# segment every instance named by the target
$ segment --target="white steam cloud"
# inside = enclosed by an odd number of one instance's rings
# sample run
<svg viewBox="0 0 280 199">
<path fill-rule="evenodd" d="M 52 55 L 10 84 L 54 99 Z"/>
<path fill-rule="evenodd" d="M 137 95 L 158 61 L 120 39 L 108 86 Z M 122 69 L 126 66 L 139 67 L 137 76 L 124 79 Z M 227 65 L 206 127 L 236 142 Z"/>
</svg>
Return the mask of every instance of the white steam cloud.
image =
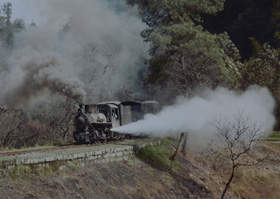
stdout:
<svg viewBox="0 0 280 199">
<path fill-rule="evenodd" d="M 140 33 L 146 26 L 137 15 L 137 9 L 125 6 L 125 0 L 82 0 L 78 1 L 74 0 L 43 0 L 39 2 L 36 0 L 20 0 L 25 3 L 30 12 L 34 9 L 40 10 L 41 24 L 37 24 L 36 28 L 27 27 L 26 31 L 18 35 L 15 39 L 15 47 L 7 59 L 8 69 L 5 73 L 0 74 L 0 102 L 13 107 L 22 107 L 29 104 L 35 99 L 46 94 L 60 94 L 75 99 L 78 103 L 83 102 L 85 98 L 89 99 L 84 103 L 94 103 L 94 101 L 99 100 L 97 96 L 101 94 L 111 100 L 114 95 L 117 91 L 137 86 L 137 75 L 142 69 L 144 65 L 144 60 L 148 55 L 148 44 L 143 42 Z M 17 6 L 16 2 L 14 1 L 13 7 Z M 36 17 L 34 21 L 36 24 Z"/>
<path fill-rule="evenodd" d="M 242 117 L 249 118 L 249 121 L 261 126 L 262 127 L 261 131 L 266 132 L 272 130 L 275 123 L 275 119 L 273 113 L 275 105 L 275 102 L 271 94 L 268 89 L 255 86 L 253 86 L 243 93 L 239 93 L 223 88 L 219 88 L 213 91 L 209 90 L 203 92 L 201 96 L 197 96 L 190 99 L 180 98 L 177 104 L 164 108 L 162 111 L 155 115 L 147 114 L 143 120 L 113 129 L 112 131 L 127 133 L 140 134 L 145 133 L 154 136 L 164 136 L 171 133 L 188 132 L 192 135 L 199 136 L 207 140 L 214 132 L 212 126 L 213 122 L 225 118 L 230 119 L 239 114 L 242 113 Z"/>
</svg>

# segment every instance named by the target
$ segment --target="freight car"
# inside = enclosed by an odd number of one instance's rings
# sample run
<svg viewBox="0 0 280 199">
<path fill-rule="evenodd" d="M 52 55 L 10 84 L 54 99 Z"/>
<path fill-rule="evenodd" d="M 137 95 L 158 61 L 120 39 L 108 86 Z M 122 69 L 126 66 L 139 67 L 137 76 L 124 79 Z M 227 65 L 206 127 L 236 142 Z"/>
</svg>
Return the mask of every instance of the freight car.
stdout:
<svg viewBox="0 0 280 199">
<path fill-rule="evenodd" d="M 143 119 L 145 114 L 150 113 L 156 113 L 158 110 L 158 103 L 154 101 L 146 101 L 142 102 L 132 101 L 121 102 L 117 101 L 113 101 L 111 102 L 104 102 L 96 104 L 81 105 L 76 116 L 74 120 L 75 130 L 73 134 L 74 140 L 78 143 L 85 143 L 104 142 L 108 140 L 116 140 L 124 138 L 127 135 L 115 132 L 109 130 L 112 128 L 115 128 L 121 126 Z"/>
</svg>

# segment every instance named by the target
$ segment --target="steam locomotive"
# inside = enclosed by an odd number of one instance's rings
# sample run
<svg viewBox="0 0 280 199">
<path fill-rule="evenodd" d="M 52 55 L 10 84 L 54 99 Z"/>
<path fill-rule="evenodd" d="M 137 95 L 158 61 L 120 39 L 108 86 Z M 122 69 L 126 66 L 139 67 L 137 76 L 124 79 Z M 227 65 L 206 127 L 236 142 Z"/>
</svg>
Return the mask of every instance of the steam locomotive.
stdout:
<svg viewBox="0 0 280 199">
<path fill-rule="evenodd" d="M 78 112 L 74 119 L 75 130 L 73 134 L 74 139 L 77 144 L 82 143 L 87 143 L 104 142 L 108 140 L 116 140 L 124 138 L 126 134 L 117 133 L 117 132 L 110 131 L 111 128 L 115 128 L 124 125 L 143 119 L 144 115 L 148 113 L 156 113 L 158 110 L 158 103 L 154 101 L 146 101 L 142 102 L 132 101 L 123 102 L 115 101 L 110 102 L 104 102 L 96 104 L 80 105 Z"/>
</svg>

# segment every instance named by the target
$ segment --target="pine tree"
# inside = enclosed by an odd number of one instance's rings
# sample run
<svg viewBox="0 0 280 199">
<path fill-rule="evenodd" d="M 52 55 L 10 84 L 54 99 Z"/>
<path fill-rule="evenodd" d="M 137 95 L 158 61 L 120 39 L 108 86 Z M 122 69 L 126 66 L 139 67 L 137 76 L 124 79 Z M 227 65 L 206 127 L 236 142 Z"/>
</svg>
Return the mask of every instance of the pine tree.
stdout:
<svg viewBox="0 0 280 199">
<path fill-rule="evenodd" d="M 228 61 L 236 62 L 227 55 L 226 43 L 231 42 L 227 34 L 212 34 L 204 29 L 202 25 L 203 20 L 202 15 L 214 15 L 223 9 L 224 0 L 215 0 L 211 1 L 205 0 L 176 0 L 172 1 L 162 0 L 129 0 L 128 3 L 133 4 L 138 4 L 144 20 L 149 27 L 142 32 L 142 37 L 147 41 L 151 42 L 151 47 L 150 52 L 151 58 L 149 61 L 150 73 L 148 77 L 148 82 L 154 84 L 166 87 L 172 94 L 167 95 L 190 94 L 198 86 L 207 86 L 214 87 L 218 85 L 229 85 L 233 83 L 235 79 L 232 67 L 228 67 Z"/>
<path fill-rule="evenodd" d="M 1 33 L 2 33 L 1 35 L 4 45 L 7 49 L 12 49 L 14 44 L 14 35 L 13 28 L 11 20 L 12 12 L 12 4 L 10 3 L 4 3 L 1 7 L 1 8 L 3 15 L 2 19 L 3 24 L 1 24 L 2 28 Z"/>
</svg>

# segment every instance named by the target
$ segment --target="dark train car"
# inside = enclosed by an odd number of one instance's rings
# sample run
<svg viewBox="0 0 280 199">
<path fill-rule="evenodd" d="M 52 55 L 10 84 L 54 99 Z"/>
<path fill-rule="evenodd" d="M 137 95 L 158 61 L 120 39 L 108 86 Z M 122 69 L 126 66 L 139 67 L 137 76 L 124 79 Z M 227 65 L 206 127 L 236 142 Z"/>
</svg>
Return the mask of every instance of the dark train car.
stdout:
<svg viewBox="0 0 280 199">
<path fill-rule="evenodd" d="M 92 143 L 101 141 L 122 139 L 125 135 L 110 131 L 111 128 L 115 128 L 124 125 L 143 119 L 145 114 L 150 113 L 156 113 L 158 110 L 158 103 L 154 101 L 148 101 L 142 102 L 130 101 L 124 102 L 114 101 L 109 102 L 104 102 L 96 104 L 86 105 L 81 105 L 76 116 L 74 120 L 74 124 L 76 129 L 73 135 L 76 143 Z"/>
</svg>

